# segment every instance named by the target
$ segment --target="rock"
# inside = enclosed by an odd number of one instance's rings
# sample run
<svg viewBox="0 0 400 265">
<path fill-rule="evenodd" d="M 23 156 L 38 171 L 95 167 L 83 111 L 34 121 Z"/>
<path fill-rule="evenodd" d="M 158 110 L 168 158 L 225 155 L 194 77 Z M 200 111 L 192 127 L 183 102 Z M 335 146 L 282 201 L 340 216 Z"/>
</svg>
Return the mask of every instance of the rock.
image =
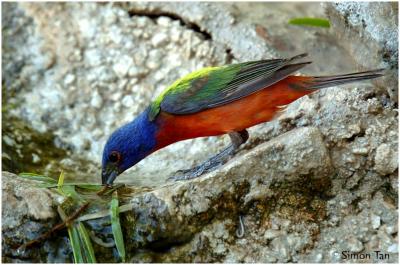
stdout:
<svg viewBox="0 0 400 265">
<path fill-rule="evenodd" d="M 216 44 L 208 45 L 204 54 L 188 59 L 180 53 L 185 43 L 176 43 L 167 50 L 162 45 L 156 48 L 152 46 L 151 40 L 146 40 L 142 37 L 146 34 L 151 38 L 157 35 L 162 25 L 154 24 L 151 19 L 145 16 L 130 16 L 122 7 L 91 4 L 67 5 L 63 6 L 35 4 L 8 5 L 10 14 L 19 13 L 15 20 L 24 20 L 28 26 L 21 27 L 20 37 L 7 38 L 7 47 L 16 47 L 4 59 L 5 64 L 16 65 L 12 62 L 17 55 L 26 54 L 25 66 L 19 70 L 29 79 L 33 72 L 41 71 L 45 66 L 36 62 L 43 60 L 40 46 L 48 47 L 48 52 L 55 59 L 51 69 L 44 69 L 50 73 L 39 75 L 37 79 L 24 86 L 23 92 L 13 97 L 21 103 L 22 108 L 15 108 L 14 114 L 32 122 L 33 128 L 42 131 L 48 131 L 57 128 L 56 134 L 64 141 L 72 144 L 75 152 L 79 154 L 84 153 L 87 158 L 99 164 L 99 155 L 108 136 L 126 120 L 131 120 L 143 110 L 155 95 L 155 88 L 165 88 L 180 77 L 178 69 L 185 69 L 189 72 L 194 70 L 198 62 L 202 61 L 204 65 L 224 64 L 226 57 L 223 47 Z M 165 180 L 167 175 L 197 160 L 204 160 L 209 155 L 203 148 L 196 148 L 198 155 L 192 152 L 193 161 L 172 165 L 177 153 L 174 149 L 159 151 L 155 160 L 167 160 L 169 170 L 160 171 L 154 165 L 154 161 L 142 163 L 138 169 L 145 182 L 157 185 Z M 80 138 L 96 139 L 92 132 L 95 123 L 104 131 L 103 135 L 91 144 L 89 150 L 85 150 L 86 145 L 83 140 L 75 141 Z M 115 83 L 129 83 L 131 77 L 138 77 L 139 89 L 132 91 L 123 86 L 116 86 Z M 133 95 L 134 103 L 129 102 L 129 108 L 115 108 L 116 103 L 109 103 Z M 182 36 L 185 31 L 192 31 L 181 24 L 171 23 L 174 29 Z M 69 26 L 52 28 L 42 18 L 48 17 L 54 24 L 60 25 L 61 21 Z M 97 109 L 97 115 L 92 115 L 96 122 L 86 123 L 86 115 L 92 112 L 92 108 Z M 168 42 L 172 42 L 168 33 L 154 39 Z M 65 115 L 65 106 L 72 105 L 73 102 L 73 115 Z M 69 61 L 78 50 L 83 57 L 78 61 Z M 85 28 L 95 33 L 96 38 L 92 38 L 92 33 L 80 30 L 81 21 Z M 203 139 L 194 142 L 200 146 L 207 146 Z M 185 143 L 179 147 L 189 149 L 193 144 Z M 12 16 L 10 16 L 8 29 L 13 28 Z M 26 42 L 35 44 L 30 44 L 31 50 L 25 50 Z M 16 84 L 19 77 L 6 82 Z M 202 41 L 199 36 L 193 34 L 193 39 Z M 64 73 L 81 73 L 73 77 Z M 163 79 L 155 80 L 153 76 L 162 76 Z M 165 25 L 167 19 L 161 19 L 160 23 Z M 45 123 L 41 121 L 41 117 L 48 117 Z M 16 72 L 10 67 L 8 73 Z M 140 34 L 129 34 L 138 30 Z M 155 176 L 160 174 L 165 175 L 161 178 Z M 73 83 L 76 90 L 70 89 Z M 126 179 L 132 179 L 128 173 Z M 169 59 L 175 55 L 173 62 Z M 217 143 L 214 152 L 219 147 Z M 116 14 L 122 14 L 116 18 Z M 158 83 L 162 81 L 162 87 Z"/>
<path fill-rule="evenodd" d="M 165 184 L 166 180 L 174 171 L 194 166 L 223 148 L 227 142 L 227 137 L 216 137 L 190 140 L 174 144 L 152 155 L 118 178 L 118 182 L 129 183 L 128 189 L 141 190 L 127 198 L 130 211 L 122 214 L 130 261 L 143 262 L 341 262 L 340 251 L 349 247 L 348 238 L 353 249 L 371 252 L 377 249 L 392 250 L 397 242 L 397 208 L 398 178 L 397 174 L 398 116 L 396 106 L 386 94 L 397 87 L 388 81 L 380 89 L 367 83 L 327 88 L 293 102 L 273 121 L 250 128 L 250 139 L 229 163 L 196 180 Z M 352 72 L 356 71 L 351 54 L 355 54 L 355 61 L 369 69 L 394 64 L 392 46 L 371 37 L 371 27 L 347 26 L 340 20 L 331 19 L 334 29 L 308 28 L 287 24 L 290 18 L 299 16 L 322 17 L 324 12 L 319 4 L 222 3 L 134 3 L 104 5 L 93 3 L 52 4 L 32 3 L 4 3 L 3 8 L 3 63 L 4 91 L 7 105 L 3 117 L 3 166 L 15 172 L 15 164 L 22 165 L 33 163 L 32 154 L 38 154 L 41 159 L 34 171 L 48 173 L 47 168 L 53 168 L 52 175 L 58 175 L 60 167 L 74 169 L 66 175 L 92 182 L 100 182 L 100 157 L 104 142 L 113 130 L 134 118 L 164 89 L 179 77 L 202 67 L 279 56 L 288 56 L 307 51 L 315 63 L 303 71 L 318 75 Z M 42 143 L 25 131 L 15 130 L 15 118 L 22 118 L 37 130 L 56 134 L 64 153 L 55 156 L 48 137 Z M 49 241 L 39 250 L 43 253 L 56 253 L 65 251 Z M 29 227 L 21 226 L 22 231 L 46 230 L 42 223 L 27 223 Z M 2 245 L 7 258 L 16 256 L 4 245 L 16 232 L 12 230 Z M 240 215 L 244 221 L 245 232 L 242 238 L 237 238 Z M 398 24 L 388 25 L 383 22 L 382 34 L 390 31 Z M 389 262 L 398 262 L 398 253 L 391 253 Z M 358 18 L 380 15 L 370 10 Z M 65 247 L 68 241 L 66 237 L 56 238 Z M 378 4 L 380 10 L 389 10 L 383 2 Z M 355 6 L 359 4 L 341 3 L 337 6 Z M 50 254 L 46 260 L 31 260 L 46 262 L 53 261 Z M 152 46 L 153 37 L 159 47 Z M 336 39 L 336 33 L 346 32 Z M 354 45 L 361 51 L 351 51 Z M 154 38 L 161 32 L 166 36 Z M 50 163 L 45 154 L 51 154 Z M 76 158 L 79 153 L 85 160 Z M 64 256 L 72 256 L 66 250 Z M 345 17 L 354 17 L 351 12 Z"/>
<path fill-rule="evenodd" d="M 269 142 L 259 145 L 250 152 L 234 159 L 223 167 L 220 171 L 212 172 L 205 176 L 191 181 L 177 182 L 143 194 L 132 197 L 131 202 L 133 211 L 127 212 L 128 220 L 135 220 L 134 223 L 127 224 L 127 229 L 132 230 L 126 240 L 127 244 L 135 248 L 143 248 L 156 242 L 160 245 L 176 242 L 190 242 L 194 235 L 202 230 L 214 217 L 218 218 L 223 217 L 237 220 L 238 209 L 244 207 L 242 198 L 248 194 L 251 189 L 262 188 L 271 192 L 250 200 L 255 201 L 267 201 L 280 193 L 279 189 L 285 189 L 285 185 L 294 181 L 304 181 L 305 185 L 315 185 L 320 180 L 329 176 L 332 172 L 329 156 L 323 146 L 321 136 L 318 130 L 314 128 L 299 128 Z M 230 240 L 235 232 L 226 228 L 224 224 L 213 223 L 210 234 L 203 235 L 209 238 L 211 247 L 214 243 L 213 251 L 217 254 L 227 253 L 227 240 Z M 289 256 L 289 245 L 296 245 L 294 237 L 285 248 Z M 54 216 L 53 208 L 49 207 L 46 216 Z M 249 179 L 258 179 L 258 184 L 249 185 Z M 275 242 L 278 249 L 282 250 L 283 244 Z M 283 156 L 288 158 L 284 160 L 276 158 Z M 5 214 L 13 212 L 10 207 Z M 47 194 L 36 190 L 36 194 L 43 194 Z M 224 200 L 221 201 L 220 197 L 224 195 Z M 279 187 L 276 192 L 274 187 Z"/>
<path fill-rule="evenodd" d="M 15 146 L 16 144 L 16 142 L 10 137 L 6 135 L 5 136 L 4 135 L 2 139 L 7 145 L 11 146 Z"/>
<path fill-rule="evenodd" d="M 100 108 L 102 106 L 103 100 L 99 93 L 97 92 L 99 91 L 96 91 L 91 99 L 91 101 L 90 102 L 92 107 L 96 108 Z"/>
<path fill-rule="evenodd" d="M 381 221 L 379 216 L 373 215 L 371 217 L 371 222 L 372 226 L 374 229 L 378 229 L 380 227 Z"/>
<path fill-rule="evenodd" d="M 279 260 L 284 262 L 289 260 L 289 252 L 290 250 L 288 245 L 287 244 L 286 239 L 282 238 L 275 238 L 271 243 L 273 251 L 275 252 L 275 255 L 279 256 Z"/>
<path fill-rule="evenodd" d="M 395 226 L 388 226 L 385 228 L 387 233 L 389 234 L 393 234 L 397 232 L 397 227 Z"/>
<path fill-rule="evenodd" d="M 281 232 L 278 230 L 274 230 L 270 229 L 266 231 L 264 235 L 264 238 L 269 240 L 279 236 L 281 235 Z"/>
<path fill-rule="evenodd" d="M 167 17 L 163 16 L 159 17 L 157 20 L 157 24 L 161 26 L 166 27 L 170 26 L 171 22 L 171 19 Z"/>
<path fill-rule="evenodd" d="M 393 244 L 389 246 L 387 250 L 389 253 L 398 253 L 399 251 L 399 249 L 398 244 Z"/>
<path fill-rule="evenodd" d="M 113 67 L 113 69 L 118 76 L 120 77 L 124 77 L 128 72 L 130 68 L 133 63 L 133 59 L 129 56 L 123 56 L 123 57 L 119 59 Z"/>
<path fill-rule="evenodd" d="M 222 6 L 211 3 L 200 3 L 196 5 L 189 3 L 170 3 L 166 4 L 157 2 L 149 3 L 132 2 L 121 6 L 134 14 L 135 12 L 142 13 L 157 13 L 159 10 L 179 16 L 185 21 L 198 25 L 200 29 L 206 36 L 211 35 L 211 37 L 218 38 L 218 43 L 223 43 L 225 47 L 229 47 L 237 60 L 253 60 L 263 58 L 266 56 L 276 56 L 275 51 L 257 35 L 254 28 L 246 24 L 238 23 L 231 24 L 234 19 L 230 13 Z M 241 36 L 240 40 L 235 36 Z"/>
<path fill-rule="evenodd" d="M 324 256 L 320 253 L 319 253 L 317 254 L 316 254 L 313 260 L 315 263 L 318 263 L 322 261 L 323 257 Z"/>
<path fill-rule="evenodd" d="M 172 27 L 170 31 L 171 39 L 172 41 L 177 42 L 182 38 L 180 38 L 181 36 L 181 32 L 178 27 Z"/>
<path fill-rule="evenodd" d="M 328 16 L 334 31 L 341 40 L 344 47 L 350 52 L 361 68 L 367 70 L 381 68 L 387 69 L 385 77 L 377 79 L 373 82 L 382 88 L 380 90 L 386 90 L 392 101 L 397 102 L 398 92 L 398 23 L 398 8 L 397 4 L 391 4 L 372 2 L 341 2 L 337 3 L 324 3 L 325 11 Z"/>
<path fill-rule="evenodd" d="M 122 100 L 122 105 L 126 107 L 130 107 L 134 104 L 134 100 L 132 96 L 130 95 L 125 96 Z"/>
<path fill-rule="evenodd" d="M 152 37 L 151 41 L 154 47 L 158 47 L 162 45 L 166 44 L 166 43 L 168 39 L 167 35 L 164 33 L 158 33 Z"/>
<path fill-rule="evenodd" d="M 351 252 L 357 253 L 362 251 L 364 247 L 363 246 L 362 242 L 353 237 L 347 239 L 347 249 Z"/>
<path fill-rule="evenodd" d="M 189 240 L 188 244 L 194 248 L 198 248 L 196 241 L 189 241 L 192 236 L 199 228 L 207 224 L 210 217 L 216 214 L 232 219 L 237 220 L 233 211 L 244 206 L 232 206 L 241 201 L 246 194 L 252 194 L 252 190 L 258 188 L 268 191 L 262 197 L 258 196 L 250 201 L 269 201 L 271 197 L 276 197 L 274 189 L 285 183 L 294 181 L 298 178 L 297 173 L 307 176 L 305 181 L 311 183 L 329 175 L 331 171 L 330 161 L 322 142 L 319 132 L 314 128 L 299 128 L 273 140 L 258 146 L 250 152 L 236 158 L 227 164 L 217 172 L 212 172 L 201 178 L 189 181 L 180 182 L 157 189 L 150 193 L 134 198 L 132 202 L 134 211 L 132 218 L 138 220 L 135 225 L 131 239 L 135 246 L 145 246 L 154 242 L 162 244 L 184 240 Z M 215 226 L 213 232 L 207 236 L 215 254 L 220 254 L 230 250 L 226 247 L 227 241 L 235 232 L 231 230 L 224 232 L 219 224 Z M 275 241 L 271 243 L 279 253 L 279 260 L 287 260 L 290 251 L 290 247 L 298 245 L 299 238 L 292 236 L 286 243 Z M 249 185 L 249 179 L 258 179 L 257 184 Z M 227 239 L 222 242 L 214 241 L 213 237 Z M 218 199 L 221 194 L 225 194 L 223 202 Z M 174 255 L 182 255 L 178 247 Z M 285 256 L 281 253 L 283 249 L 288 252 Z M 279 159 L 280 156 L 286 156 L 286 160 Z M 170 225 L 163 225 L 166 221 Z M 140 236 L 147 233 L 147 237 Z M 251 257 L 248 261 L 255 261 Z"/>
<path fill-rule="evenodd" d="M 45 221 L 56 217 L 52 208 L 53 206 L 53 195 L 43 188 L 40 189 L 35 187 L 36 183 L 33 181 L 15 179 L 15 175 L 6 172 L 2 172 L 2 199 L 5 204 L 3 204 L 2 219 L 3 220 L 2 227 L 5 230 L 12 229 L 22 225 L 24 218 L 28 218 Z"/>
<path fill-rule="evenodd" d="M 87 59 L 87 63 L 92 66 L 97 66 L 101 65 L 102 61 L 102 56 L 99 50 L 93 49 L 89 49 L 85 51 L 85 59 Z"/>
<path fill-rule="evenodd" d="M 39 161 L 41 160 L 39 156 L 40 155 L 38 155 L 34 153 L 32 155 L 32 162 L 35 163 L 41 162 Z"/>
<path fill-rule="evenodd" d="M 380 174 L 384 175 L 392 173 L 398 168 L 398 154 L 395 149 L 388 144 L 382 144 L 377 148 L 375 158 L 375 168 Z"/>
<path fill-rule="evenodd" d="M 139 75 L 140 73 L 140 72 L 139 68 L 135 66 L 131 66 L 128 72 L 130 77 L 135 77 Z"/>
<path fill-rule="evenodd" d="M 40 251 L 36 251 L 28 250 L 24 252 L 18 252 L 15 246 L 19 246 L 31 240 L 36 239 L 39 235 L 48 230 L 59 221 L 56 213 L 54 209 L 57 201 L 60 197 L 44 188 L 37 188 L 39 182 L 21 178 L 8 172 L 3 171 L 2 174 L 2 255 L 2 261 L 9 261 L 17 260 L 17 256 L 25 260 L 34 260 L 37 262 L 47 262 L 40 257 Z M 56 259 L 59 262 L 70 262 L 69 257 L 60 257 Z M 65 246 L 59 248 L 65 250 Z M 55 252 L 53 256 L 57 256 Z"/>
<path fill-rule="evenodd" d="M 66 76 L 64 80 L 65 85 L 69 85 L 73 83 L 75 80 L 75 75 L 71 74 L 70 74 L 66 75 Z"/>
</svg>

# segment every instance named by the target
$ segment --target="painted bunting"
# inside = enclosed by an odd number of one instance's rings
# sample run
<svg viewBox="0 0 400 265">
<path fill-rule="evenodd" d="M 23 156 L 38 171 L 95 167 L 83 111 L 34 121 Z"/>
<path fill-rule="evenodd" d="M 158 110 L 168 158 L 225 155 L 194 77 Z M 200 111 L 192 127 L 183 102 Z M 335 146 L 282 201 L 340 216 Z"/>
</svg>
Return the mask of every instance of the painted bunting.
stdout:
<svg viewBox="0 0 400 265">
<path fill-rule="evenodd" d="M 117 176 L 152 153 L 175 142 L 193 138 L 229 134 L 232 144 L 218 154 L 212 157 L 201 165 L 189 170 L 180 171 L 182 175 L 174 176 L 175 180 L 194 178 L 212 169 L 226 161 L 248 138 L 247 128 L 273 119 L 280 107 L 288 104 L 303 96 L 313 92 L 319 89 L 351 82 L 376 78 L 382 76 L 382 69 L 341 75 L 327 76 L 298 76 L 290 75 L 311 62 L 294 62 L 308 55 L 301 54 L 288 59 L 278 59 L 253 61 L 222 66 L 205 68 L 191 73 L 176 81 L 158 96 L 142 113 L 131 122 L 117 129 L 109 138 L 104 148 L 102 162 L 102 184 L 112 184 Z"/>
</svg>

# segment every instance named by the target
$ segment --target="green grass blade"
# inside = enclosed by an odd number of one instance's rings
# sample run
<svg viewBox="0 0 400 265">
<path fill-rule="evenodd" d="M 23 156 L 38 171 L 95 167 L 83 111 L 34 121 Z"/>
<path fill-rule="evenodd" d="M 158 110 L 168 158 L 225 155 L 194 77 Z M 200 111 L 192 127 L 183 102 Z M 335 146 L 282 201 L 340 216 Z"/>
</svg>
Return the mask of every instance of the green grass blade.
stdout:
<svg viewBox="0 0 400 265">
<path fill-rule="evenodd" d="M 103 187 L 103 186 L 98 184 L 82 183 L 76 183 L 75 185 L 78 187 L 79 188 L 92 191 L 96 191 L 96 192 L 101 190 Z M 74 185 L 74 184 L 70 183 L 67 184 L 70 185 Z M 66 183 L 65 185 L 67 185 Z"/>
<path fill-rule="evenodd" d="M 50 184 L 54 184 L 53 185 L 57 183 L 57 181 L 52 178 L 46 176 L 33 173 L 29 173 L 23 172 L 24 173 L 20 173 L 18 176 L 23 178 L 30 179 L 43 182 Z"/>
<path fill-rule="evenodd" d="M 289 23 L 290 24 L 294 25 L 307 26 L 321 27 L 328 28 L 330 27 L 330 23 L 329 20 L 318 18 L 313 18 L 306 17 L 302 18 L 295 18 L 290 20 Z"/>
<path fill-rule="evenodd" d="M 64 181 L 64 173 L 65 172 L 61 171 L 58 181 L 57 186 L 57 190 L 58 188 L 59 193 L 65 195 L 63 192 L 63 189 L 62 189 Z"/>
<path fill-rule="evenodd" d="M 62 194 L 67 197 L 71 197 L 74 201 L 78 203 L 82 203 L 85 202 L 85 201 L 81 195 L 75 190 L 75 186 L 64 185 L 61 189 L 62 190 Z"/>
<path fill-rule="evenodd" d="M 57 184 L 57 191 L 62 195 L 65 197 L 71 197 L 74 201 L 79 202 L 84 202 L 85 200 L 76 192 L 75 187 L 76 186 L 68 185 L 64 185 L 64 173 L 62 170 Z"/>
<path fill-rule="evenodd" d="M 82 263 L 84 262 L 84 258 L 82 254 L 80 240 L 79 236 L 78 231 L 75 226 L 73 226 L 68 228 L 68 232 L 71 245 L 73 253 L 75 263 Z"/>
<path fill-rule="evenodd" d="M 96 192 L 102 189 L 103 187 L 102 185 L 98 184 L 85 183 L 77 182 L 64 182 L 63 185 L 63 187 L 68 186 L 75 186 L 79 188 L 91 191 L 96 191 Z M 58 186 L 56 180 L 54 185 L 54 183 L 48 183 L 38 184 L 42 187 L 49 188 L 57 188 Z"/>
<path fill-rule="evenodd" d="M 81 222 L 79 222 L 78 225 L 78 229 L 80 237 L 82 240 L 84 253 L 86 258 L 86 262 L 91 263 L 96 263 L 96 260 L 93 248 L 90 237 L 86 229 L 85 225 Z"/>
<path fill-rule="evenodd" d="M 122 260 L 122 262 L 125 262 L 125 249 L 122 231 L 120 223 L 119 214 L 119 209 L 118 194 L 116 190 L 112 195 L 112 199 L 110 204 L 110 208 L 111 222 L 114 239 L 118 252 Z"/>
</svg>

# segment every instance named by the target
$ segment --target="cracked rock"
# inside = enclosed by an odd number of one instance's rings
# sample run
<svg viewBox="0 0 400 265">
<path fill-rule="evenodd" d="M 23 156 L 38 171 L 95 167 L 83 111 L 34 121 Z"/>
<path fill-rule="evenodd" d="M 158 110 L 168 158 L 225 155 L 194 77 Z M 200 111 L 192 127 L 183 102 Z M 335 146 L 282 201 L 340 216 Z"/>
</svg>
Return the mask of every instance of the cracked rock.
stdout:
<svg viewBox="0 0 400 265">
<path fill-rule="evenodd" d="M 34 153 L 40 157 L 38 172 L 56 176 L 64 165 L 77 171 L 66 174 L 80 180 L 81 174 L 90 182 L 100 182 L 99 163 L 103 144 L 113 130 L 131 120 L 171 83 L 183 75 L 205 66 L 221 65 L 234 62 L 285 56 L 308 52 L 314 64 L 303 71 L 317 75 L 348 73 L 357 70 L 352 58 L 363 69 L 386 67 L 396 71 L 397 33 L 397 19 L 391 10 L 396 9 L 398 3 L 328 3 L 321 6 L 317 3 L 181 3 L 106 3 L 3 3 L 3 10 L 3 90 L 5 101 L 3 120 L 3 165 L 11 171 L 20 172 L 18 165 L 31 165 Z M 345 86 L 326 88 L 297 100 L 288 106 L 273 121 L 250 128 L 250 139 L 227 164 L 198 179 L 167 184 L 165 179 L 177 170 L 192 167 L 223 148 L 227 142 L 225 136 L 189 140 L 172 145 L 150 156 L 119 177 L 118 181 L 128 184 L 128 189 L 140 190 L 124 200 L 132 210 L 121 215 L 126 234 L 127 252 L 131 262 L 342 262 L 340 252 L 349 248 L 369 252 L 379 249 L 391 253 L 387 262 L 398 263 L 397 243 L 398 203 L 398 113 L 394 99 L 397 77 L 390 74 L 383 79 Z M 31 262 L 69 261 L 68 238 L 61 236 L 47 242 L 32 257 Z M 16 209 L 5 204 L 10 199 L 3 199 L 3 229 L 3 260 L 21 261 L 9 247 L 16 233 L 4 221 L 12 224 Z M 312 28 L 290 25 L 286 22 L 293 17 L 322 17 L 324 7 L 329 14 L 333 29 Z M 57 146 L 69 152 L 53 153 L 52 137 L 40 142 L 33 133 L 15 129 L 16 119 L 23 120 L 36 131 L 54 134 Z M 46 223 L 34 221 L 16 228 L 25 239 L 34 237 L 30 232 L 47 230 Z M 5 181 L 19 182 L 12 187 L 32 186 L 13 175 L 8 175 Z M 237 237 L 240 215 L 244 221 L 244 237 Z M 116 263 L 111 248 L 99 255 Z M 44 202 L 38 209 L 44 213 L 55 210 Z M 51 197 L 41 189 L 35 190 L 41 200 Z M 77 164 L 76 155 L 84 156 L 86 160 Z M 19 190 L 24 197 L 32 195 Z M 34 215 L 24 215 L 28 219 L 34 219 Z"/>
<path fill-rule="evenodd" d="M 398 168 L 398 152 L 396 152 L 396 149 L 388 144 L 382 144 L 376 149 L 375 162 L 375 168 L 380 174 L 384 175 L 392 173 Z"/>
</svg>

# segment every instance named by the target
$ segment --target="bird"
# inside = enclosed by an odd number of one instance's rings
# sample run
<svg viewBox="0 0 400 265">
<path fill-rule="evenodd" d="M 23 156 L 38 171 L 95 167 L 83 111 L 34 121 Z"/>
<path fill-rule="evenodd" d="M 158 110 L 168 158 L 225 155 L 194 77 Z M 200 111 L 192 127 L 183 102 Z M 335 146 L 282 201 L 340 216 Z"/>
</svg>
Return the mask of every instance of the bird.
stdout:
<svg viewBox="0 0 400 265">
<path fill-rule="evenodd" d="M 193 72 L 179 79 L 167 88 L 157 97 L 132 121 L 115 130 L 109 137 L 103 149 L 101 178 L 103 185 L 112 185 L 116 177 L 154 152 L 179 141 L 195 138 L 228 134 L 231 141 L 230 145 L 198 166 L 191 169 L 178 171 L 171 179 L 176 181 L 195 178 L 214 169 L 227 161 L 237 152 L 238 148 L 248 140 L 249 136 L 247 129 L 258 124 L 271 121 L 282 108 L 297 99 L 320 89 L 347 83 L 377 78 L 383 75 L 382 69 L 338 75 L 324 76 L 310 76 L 294 75 L 295 72 L 308 65 L 312 61 L 298 62 L 308 55 L 304 53 L 290 58 L 278 59 L 259 60 L 213 67 L 207 67 Z"/>
</svg>

